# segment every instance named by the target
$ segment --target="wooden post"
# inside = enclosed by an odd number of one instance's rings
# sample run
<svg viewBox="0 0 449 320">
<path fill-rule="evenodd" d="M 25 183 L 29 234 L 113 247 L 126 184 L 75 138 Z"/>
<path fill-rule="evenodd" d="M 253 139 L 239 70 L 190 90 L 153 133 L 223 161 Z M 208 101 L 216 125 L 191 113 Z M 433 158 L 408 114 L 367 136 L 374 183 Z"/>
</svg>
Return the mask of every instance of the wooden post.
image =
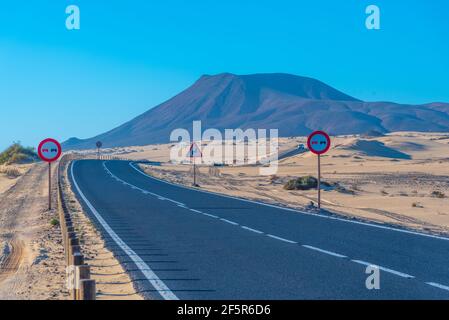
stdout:
<svg viewBox="0 0 449 320">
<path fill-rule="evenodd" d="M 96 285 L 95 280 L 80 280 L 79 297 L 80 300 L 86 300 L 91 301 L 96 300 Z"/>
<path fill-rule="evenodd" d="M 79 245 L 71 245 L 73 246 L 68 246 L 69 250 L 68 251 L 68 265 L 75 265 L 74 257 L 75 255 L 76 254 L 81 252 L 80 247 Z"/>
<path fill-rule="evenodd" d="M 75 266 L 76 270 L 75 274 L 76 276 L 75 285 L 76 293 L 75 291 L 76 300 L 83 300 L 81 295 L 80 294 L 80 281 L 83 280 L 90 280 L 90 266 L 86 265 Z"/>
<path fill-rule="evenodd" d="M 79 252 L 74 252 L 75 253 L 72 253 L 71 259 L 72 263 L 71 264 L 74 268 L 75 266 L 75 285 L 73 288 L 71 293 L 74 300 L 77 300 L 77 295 L 79 283 L 79 276 L 77 267 L 83 265 L 84 263 L 84 259 L 83 255 Z"/>
<path fill-rule="evenodd" d="M 320 155 L 318 155 L 318 183 L 317 187 L 318 193 L 318 208 L 320 211 L 321 207 L 321 166 Z"/>
<path fill-rule="evenodd" d="M 74 246 L 79 245 L 79 241 L 78 238 L 74 237 L 73 238 L 69 238 L 68 241 L 68 246 Z"/>
<path fill-rule="evenodd" d="M 79 252 L 75 252 L 74 254 L 73 252 L 73 265 L 76 266 L 80 266 L 84 264 L 84 259 L 83 255 Z"/>
</svg>

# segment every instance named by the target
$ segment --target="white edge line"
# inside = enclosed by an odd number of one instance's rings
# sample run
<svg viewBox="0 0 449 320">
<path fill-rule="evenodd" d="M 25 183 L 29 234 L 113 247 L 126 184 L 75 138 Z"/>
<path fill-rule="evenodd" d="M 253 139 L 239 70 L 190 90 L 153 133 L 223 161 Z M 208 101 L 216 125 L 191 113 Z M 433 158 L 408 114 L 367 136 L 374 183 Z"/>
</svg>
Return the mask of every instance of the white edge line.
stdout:
<svg viewBox="0 0 449 320">
<path fill-rule="evenodd" d="M 348 257 L 334 252 L 325 250 L 315 247 L 307 245 L 302 245 L 303 247 L 316 251 L 327 254 L 333 256 L 341 258 L 346 258 Z"/>
<path fill-rule="evenodd" d="M 376 267 L 385 272 L 387 272 L 401 277 L 406 278 L 412 279 L 415 278 L 414 276 L 404 273 L 394 270 L 387 268 L 374 264 L 359 260 L 350 260 L 353 262 L 363 265 L 367 266 L 371 266 Z"/>
<path fill-rule="evenodd" d="M 73 171 L 74 165 L 76 162 L 75 160 L 71 165 L 71 172 L 72 180 L 79 194 L 83 200 L 97 219 L 98 221 L 115 242 L 129 257 L 136 265 L 140 271 L 141 271 L 151 284 L 165 300 L 179 300 L 179 299 L 152 270 L 111 228 L 98 212 L 88 200 L 80 189 L 75 178 Z"/>
<path fill-rule="evenodd" d="M 239 224 L 233 221 L 228 220 L 223 218 L 220 218 L 221 221 L 228 223 L 232 225 L 239 225 Z"/>
<path fill-rule="evenodd" d="M 258 234 L 263 234 L 263 232 L 255 229 L 250 228 L 245 226 L 240 226 L 244 229 Z"/>
<path fill-rule="evenodd" d="M 387 230 L 399 232 L 414 235 L 442 240 L 449 241 L 448 237 L 439 236 L 428 234 L 402 229 L 374 224 L 366 222 L 357 221 L 341 218 L 325 215 L 320 214 L 301 211 L 294 209 L 270 204 L 247 199 L 235 197 L 231 196 L 208 191 L 204 190 L 195 189 L 190 187 L 169 182 L 149 175 L 136 168 L 130 161 L 129 165 L 135 170 L 141 174 L 150 178 L 161 182 L 167 184 L 172 185 L 177 187 L 210 194 L 221 197 L 233 199 L 241 201 L 279 209 L 292 212 L 299 213 L 306 215 L 344 222 L 372 227 Z"/>
<path fill-rule="evenodd" d="M 426 282 L 426 284 L 427 284 L 434 287 L 444 290 L 449 291 L 449 286 L 442 285 L 437 283 L 431 282 Z"/>
<path fill-rule="evenodd" d="M 210 214 L 202 212 L 200 212 L 204 215 L 212 218 L 218 219 L 219 217 L 215 215 Z"/>
<path fill-rule="evenodd" d="M 297 242 L 283 238 L 273 235 L 269 234 L 267 234 L 268 237 L 278 240 L 289 243 L 293 244 L 297 244 Z"/>
</svg>

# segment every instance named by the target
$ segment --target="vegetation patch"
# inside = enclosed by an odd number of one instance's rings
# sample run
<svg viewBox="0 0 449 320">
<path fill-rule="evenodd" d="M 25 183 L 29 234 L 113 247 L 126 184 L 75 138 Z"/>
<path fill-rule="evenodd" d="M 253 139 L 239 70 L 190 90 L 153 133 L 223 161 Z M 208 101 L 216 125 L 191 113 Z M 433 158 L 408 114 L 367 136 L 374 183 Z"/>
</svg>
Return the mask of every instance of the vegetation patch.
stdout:
<svg viewBox="0 0 449 320">
<path fill-rule="evenodd" d="M 305 190 L 316 189 L 318 185 L 318 181 L 315 177 L 309 176 L 303 176 L 305 177 L 301 177 L 289 181 L 284 185 L 284 189 L 287 190 Z"/>
<path fill-rule="evenodd" d="M 444 193 L 440 191 L 433 191 L 431 194 L 432 197 L 439 198 L 441 199 L 446 197 L 445 193 Z"/>
<path fill-rule="evenodd" d="M 16 142 L 4 151 L 5 152 L 0 153 L 0 165 L 23 164 L 27 163 L 31 163 L 39 160 L 38 156 L 33 148 L 29 147 L 24 147 L 18 142 Z"/>
</svg>

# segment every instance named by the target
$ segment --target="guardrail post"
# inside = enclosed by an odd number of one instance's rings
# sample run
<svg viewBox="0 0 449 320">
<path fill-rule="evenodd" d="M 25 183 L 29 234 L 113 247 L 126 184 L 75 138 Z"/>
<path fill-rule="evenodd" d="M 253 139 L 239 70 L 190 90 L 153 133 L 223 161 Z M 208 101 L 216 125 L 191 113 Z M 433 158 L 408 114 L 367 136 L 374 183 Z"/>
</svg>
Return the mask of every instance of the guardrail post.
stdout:
<svg viewBox="0 0 449 320">
<path fill-rule="evenodd" d="M 84 259 L 83 255 L 79 252 L 74 252 L 71 256 L 71 261 L 70 265 L 72 265 L 75 269 L 75 285 L 72 289 L 71 295 L 73 299 L 73 300 L 77 300 L 77 294 L 79 287 L 79 276 L 78 271 L 79 271 L 78 267 L 84 264 Z M 77 246 L 71 246 L 73 247 L 71 248 L 75 247 Z"/>
<path fill-rule="evenodd" d="M 96 300 L 96 285 L 95 280 L 80 280 L 80 285 L 79 294 L 80 300 L 90 300 L 88 301 Z"/>
<path fill-rule="evenodd" d="M 67 206 L 64 200 L 63 191 L 63 178 L 61 173 L 63 166 L 78 157 L 73 154 L 69 154 L 62 157 L 60 160 L 58 168 L 58 212 L 66 261 L 68 268 L 66 270 L 73 270 L 73 273 L 67 271 L 68 277 L 72 277 L 73 275 L 73 287 L 69 287 L 69 292 L 74 300 L 96 300 L 96 285 L 95 280 L 90 280 L 90 266 L 84 264 L 84 257 L 81 251 L 80 243 L 74 228 L 73 222 Z"/>
<path fill-rule="evenodd" d="M 83 264 L 85 265 L 76 266 L 76 299 L 79 300 L 85 300 L 83 296 L 81 294 L 81 289 L 80 291 L 81 285 L 81 281 L 84 280 L 90 280 L 90 266 Z"/>
</svg>

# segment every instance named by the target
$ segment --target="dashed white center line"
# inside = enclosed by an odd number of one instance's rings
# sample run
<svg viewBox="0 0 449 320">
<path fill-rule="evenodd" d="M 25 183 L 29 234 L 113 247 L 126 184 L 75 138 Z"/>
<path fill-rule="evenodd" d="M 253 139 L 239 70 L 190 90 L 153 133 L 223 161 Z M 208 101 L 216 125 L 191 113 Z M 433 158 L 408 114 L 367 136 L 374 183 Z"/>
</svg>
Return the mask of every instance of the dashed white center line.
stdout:
<svg viewBox="0 0 449 320">
<path fill-rule="evenodd" d="M 426 282 L 426 284 L 427 284 L 434 287 L 444 290 L 449 291 L 449 286 L 442 285 L 437 283 L 431 282 Z"/>
<path fill-rule="evenodd" d="M 221 218 L 220 220 L 230 224 L 233 225 L 238 225 L 238 223 L 225 219 Z"/>
<path fill-rule="evenodd" d="M 326 254 L 336 257 L 341 258 L 346 258 L 346 256 L 330 251 L 325 250 L 315 247 L 307 245 L 302 245 L 303 247 L 316 251 Z"/>
<path fill-rule="evenodd" d="M 350 260 L 356 263 L 361 264 L 367 266 L 375 266 L 379 268 L 380 270 L 399 276 L 405 278 L 411 279 L 415 278 L 414 276 L 404 273 L 394 270 L 387 268 L 363 261 L 359 260 Z"/>
<path fill-rule="evenodd" d="M 267 234 L 268 237 L 278 240 L 289 243 L 293 244 L 297 244 L 297 242 L 283 238 L 273 235 L 269 234 Z"/>
<path fill-rule="evenodd" d="M 263 234 L 263 232 L 255 229 L 250 228 L 245 226 L 240 226 L 244 229 L 258 234 Z"/>
</svg>

